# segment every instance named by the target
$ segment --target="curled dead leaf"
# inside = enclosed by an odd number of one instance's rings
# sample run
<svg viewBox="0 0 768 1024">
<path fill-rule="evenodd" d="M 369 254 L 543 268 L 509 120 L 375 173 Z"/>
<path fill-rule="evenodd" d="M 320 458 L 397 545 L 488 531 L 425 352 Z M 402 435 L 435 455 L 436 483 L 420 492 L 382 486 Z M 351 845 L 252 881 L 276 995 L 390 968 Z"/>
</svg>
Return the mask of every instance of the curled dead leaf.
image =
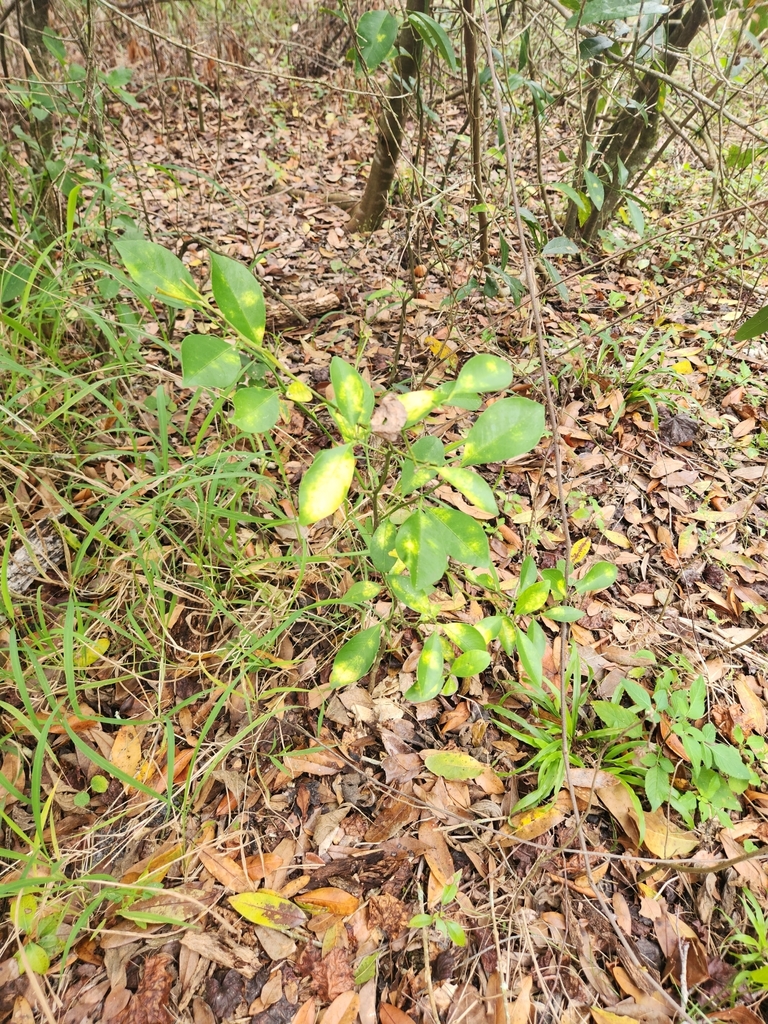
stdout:
<svg viewBox="0 0 768 1024">
<path fill-rule="evenodd" d="M 296 901 L 313 909 L 323 909 L 342 917 L 349 916 L 357 910 L 360 904 L 358 898 L 342 889 L 335 887 L 322 887 L 303 894 Z"/>
</svg>

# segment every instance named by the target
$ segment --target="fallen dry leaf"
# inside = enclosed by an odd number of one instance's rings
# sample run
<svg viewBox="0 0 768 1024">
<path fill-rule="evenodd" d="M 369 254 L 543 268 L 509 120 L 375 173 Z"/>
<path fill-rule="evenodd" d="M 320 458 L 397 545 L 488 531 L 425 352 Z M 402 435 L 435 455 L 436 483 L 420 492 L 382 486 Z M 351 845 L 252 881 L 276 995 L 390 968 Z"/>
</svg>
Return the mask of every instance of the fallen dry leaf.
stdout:
<svg viewBox="0 0 768 1024">
<path fill-rule="evenodd" d="M 144 972 L 140 985 L 127 1007 L 112 1019 L 112 1024 L 170 1024 L 172 1018 L 168 1005 L 174 978 L 168 969 L 172 958 L 165 954 L 156 954 L 145 961 Z"/>
<path fill-rule="evenodd" d="M 304 1002 L 296 1013 L 291 1024 L 314 1024 L 316 1015 L 316 1001 L 314 997 L 311 997 Z"/>
<path fill-rule="evenodd" d="M 663 809 L 659 809 L 652 812 L 645 812 L 645 844 L 649 851 L 659 858 L 668 859 L 687 856 L 697 848 L 700 842 L 699 838 L 694 833 L 685 831 L 669 821 Z M 636 813 L 633 808 L 629 813 L 637 823 Z"/>
<path fill-rule="evenodd" d="M 303 894 L 296 898 L 298 902 L 311 908 L 321 908 L 343 917 L 351 915 L 358 909 L 360 902 L 355 896 L 342 889 L 334 887 L 323 887 Z"/>
<path fill-rule="evenodd" d="M 327 1009 L 323 1018 L 323 1024 L 352 1024 L 358 1012 L 359 1006 L 359 997 L 354 991 L 346 991 L 335 999 Z"/>
<path fill-rule="evenodd" d="M 532 1004 L 531 995 L 533 980 L 532 976 L 528 975 L 522 981 L 519 993 L 509 1009 L 509 1024 L 528 1024 Z"/>
<path fill-rule="evenodd" d="M 390 1003 L 381 1003 L 379 1009 L 379 1016 L 380 1024 L 414 1024 L 413 1019 L 402 1010 Z"/>
</svg>

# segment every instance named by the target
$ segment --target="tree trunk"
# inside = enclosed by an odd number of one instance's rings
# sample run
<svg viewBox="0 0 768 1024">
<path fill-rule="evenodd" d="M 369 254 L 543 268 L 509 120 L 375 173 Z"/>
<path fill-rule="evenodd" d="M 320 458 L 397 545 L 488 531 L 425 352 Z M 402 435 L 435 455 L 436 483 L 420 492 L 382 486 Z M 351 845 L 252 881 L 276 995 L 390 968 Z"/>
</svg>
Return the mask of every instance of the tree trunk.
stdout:
<svg viewBox="0 0 768 1024">
<path fill-rule="evenodd" d="M 656 144 L 661 120 L 660 105 L 661 81 L 649 72 L 639 78 L 631 101 L 617 115 L 593 161 L 593 169 L 603 181 L 605 188 L 603 207 L 598 211 L 594 206 L 580 233 L 582 240 L 589 243 L 608 222 L 621 202 L 623 194 L 618 175 L 619 159 L 625 165 L 630 177 L 640 169 Z M 712 0 L 693 0 L 680 21 L 670 30 L 666 47 L 659 61 L 663 73 L 671 75 L 680 59 L 699 31 L 709 20 Z"/>
<path fill-rule="evenodd" d="M 408 100 L 413 93 L 419 69 L 422 49 L 421 39 L 406 19 L 401 27 L 395 46 L 399 53 L 396 58 L 387 96 L 378 123 L 379 135 L 364 195 L 354 208 L 346 227 L 346 231 L 373 231 L 379 227 L 385 213 L 389 191 L 393 181 L 401 148 Z M 429 0 L 407 0 L 406 13 L 428 13 Z"/>
</svg>

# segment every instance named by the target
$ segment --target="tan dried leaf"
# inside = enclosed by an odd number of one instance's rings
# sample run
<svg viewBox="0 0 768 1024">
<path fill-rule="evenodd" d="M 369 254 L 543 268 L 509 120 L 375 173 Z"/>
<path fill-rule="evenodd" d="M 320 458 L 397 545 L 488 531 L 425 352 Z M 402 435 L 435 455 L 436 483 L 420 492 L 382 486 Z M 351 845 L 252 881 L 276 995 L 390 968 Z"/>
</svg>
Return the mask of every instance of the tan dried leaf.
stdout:
<svg viewBox="0 0 768 1024">
<path fill-rule="evenodd" d="M 168 1006 L 170 994 L 174 979 L 168 968 L 171 962 L 171 957 L 165 954 L 158 954 L 147 959 L 144 968 L 144 974 L 139 987 L 127 1007 L 112 1020 L 112 1024 L 170 1024 L 172 1019 Z"/>
<path fill-rule="evenodd" d="M 390 1003 L 381 1003 L 379 1009 L 379 1016 L 380 1024 L 414 1024 L 412 1018 L 402 1010 Z"/>
<path fill-rule="evenodd" d="M 297 902 L 312 908 L 321 908 L 339 916 L 344 917 L 351 915 L 358 909 L 360 902 L 358 898 L 342 889 L 335 887 L 322 887 L 303 894 L 297 898 Z"/>
<path fill-rule="evenodd" d="M 766 718 L 766 712 L 764 704 L 743 676 L 739 676 L 734 681 L 734 686 L 745 713 L 744 726 L 764 736 L 768 725 Z"/>
<path fill-rule="evenodd" d="M 291 1024 L 314 1024 L 316 1015 L 316 1001 L 314 997 L 311 997 L 304 1002 L 295 1015 Z"/>
<path fill-rule="evenodd" d="M 254 886 L 250 878 L 246 876 L 241 866 L 232 858 L 214 851 L 209 851 L 201 847 L 198 852 L 201 862 L 210 875 L 226 888 L 235 893 L 253 892 Z"/>
<path fill-rule="evenodd" d="M 347 991 L 336 997 L 326 1011 L 323 1018 L 323 1024 L 353 1024 L 359 1008 L 359 997 L 354 991 Z"/>
<path fill-rule="evenodd" d="M 528 975 L 523 979 L 519 993 L 511 1007 L 509 1013 L 509 1024 L 528 1024 L 529 1017 L 532 1003 L 531 997 L 531 993 L 533 981 L 532 976 Z"/>
</svg>

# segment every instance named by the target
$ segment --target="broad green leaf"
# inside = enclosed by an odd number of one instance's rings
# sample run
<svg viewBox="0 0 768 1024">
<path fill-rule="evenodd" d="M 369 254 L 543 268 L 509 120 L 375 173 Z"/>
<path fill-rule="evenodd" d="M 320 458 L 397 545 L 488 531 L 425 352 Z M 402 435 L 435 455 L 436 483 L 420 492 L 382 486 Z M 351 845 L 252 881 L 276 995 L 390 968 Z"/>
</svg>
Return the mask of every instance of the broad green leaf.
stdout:
<svg viewBox="0 0 768 1024">
<path fill-rule="evenodd" d="M 396 548 L 398 555 L 409 571 L 412 586 L 418 590 L 423 590 L 441 578 L 447 567 L 447 554 L 444 539 L 434 526 L 427 513 L 417 511 L 411 514 L 400 528 L 397 534 Z"/>
<path fill-rule="evenodd" d="M 417 928 L 430 927 L 433 922 L 433 916 L 430 914 L 417 914 L 410 919 L 408 925 L 409 928 Z"/>
<path fill-rule="evenodd" d="M 490 552 L 487 536 L 480 525 L 468 515 L 458 510 L 446 508 L 433 508 L 424 515 L 430 522 L 429 528 L 434 539 L 440 538 L 439 542 L 442 550 L 453 559 L 467 566 L 490 567 Z"/>
<path fill-rule="evenodd" d="M 139 287 L 156 296 L 166 304 L 175 308 L 198 307 L 203 303 L 203 299 L 196 287 L 189 272 L 180 259 L 163 247 L 154 243 L 142 240 L 124 240 L 114 244 L 130 276 Z"/>
<path fill-rule="evenodd" d="M 266 321 L 266 309 L 262 290 L 260 285 L 251 272 L 245 265 L 228 257 L 211 253 L 211 280 L 212 290 L 219 309 L 227 322 L 244 337 L 256 345 L 262 345 Z"/>
<path fill-rule="evenodd" d="M 525 557 L 521 566 L 520 578 L 518 587 L 518 591 L 522 592 L 535 583 L 538 575 L 536 564 L 532 556 L 529 555 Z"/>
<path fill-rule="evenodd" d="M 474 627 L 480 634 L 486 644 L 490 643 L 494 639 L 499 636 L 502 626 L 502 616 L 498 615 L 488 616 L 476 623 Z"/>
<path fill-rule="evenodd" d="M 645 776 L 645 787 L 646 795 L 650 804 L 651 811 L 657 810 L 662 804 L 669 800 L 671 789 L 669 774 L 658 764 L 649 767 Z"/>
<path fill-rule="evenodd" d="M 414 491 L 426 485 L 429 481 L 433 479 L 437 473 L 437 468 L 430 466 L 418 465 L 411 460 L 406 460 L 403 465 L 400 484 L 403 495 L 406 496 Z"/>
<path fill-rule="evenodd" d="M 429 600 L 428 596 L 432 588 L 421 590 L 414 588 L 409 578 L 402 575 L 388 575 L 386 579 L 387 585 L 397 599 L 407 607 L 430 619 L 434 618 L 437 609 Z"/>
<path fill-rule="evenodd" d="M 546 602 L 550 591 L 550 584 L 546 579 L 533 584 L 521 592 L 517 598 L 514 613 L 516 615 L 528 615 L 540 610 Z"/>
<path fill-rule="evenodd" d="M 577 621 L 585 615 L 584 611 L 567 606 L 558 605 L 547 608 L 543 614 L 547 619 L 558 622 L 573 622 Z"/>
<path fill-rule="evenodd" d="M 744 763 L 737 749 L 732 746 L 720 743 L 714 743 L 710 748 L 716 768 L 727 778 L 741 780 L 748 780 L 751 774 L 749 769 Z"/>
<path fill-rule="evenodd" d="M 228 389 L 238 378 L 242 369 L 240 357 L 235 348 L 227 342 L 214 336 L 192 334 L 183 339 L 181 347 L 181 358 L 184 387 L 210 387 Z"/>
<path fill-rule="evenodd" d="M 461 370 L 457 379 L 457 385 L 460 391 L 477 392 L 501 391 L 508 387 L 513 377 L 512 367 L 506 359 L 487 354 L 472 356 Z"/>
<path fill-rule="evenodd" d="M 456 921 L 450 918 L 443 918 L 448 937 L 456 946 L 465 947 L 467 940 L 466 934 L 462 926 Z"/>
<path fill-rule="evenodd" d="M 381 10 L 374 10 L 365 12 L 357 23 L 357 38 L 362 58 L 368 70 L 375 70 L 387 57 L 391 50 L 396 38 L 399 27 L 398 20 L 389 12 Z"/>
<path fill-rule="evenodd" d="M 411 453 L 414 460 L 438 467 L 445 463 L 445 455 L 444 446 L 440 439 L 428 433 L 413 443 L 411 447 Z"/>
<path fill-rule="evenodd" d="M 573 582 L 574 590 L 579 593 L 592 592 L 610 587 L 616 580 L 618 573 L 617 567 L 612 563 L 601 561 L 594 564 L 588 571 L 582 579 Z"/>
<path fill-rule="evenodd" d="M 425 759 L 425 765 L 434 775 L 450 780 L 464 780 L 478 777 L 484 772 L 487 766 L 465 753 L 457 751 L 444 751 L 428 755 Z"/>
<path fill-rule="evenodd" d="M 645 228 L 645 220 L 644 215 L 638 203 L 631 198 L 627 197 L 626 202 L 628 212 L 632 226 L 639 236 L 643 236 Z"/>
<path fill-rule="evenodd" d="M 301 381 L 295 380 L 286 388 L 286 396 L 289 400 L 304 404 L 310 402 L 314 397 L 310 388 Z"/>
<path fill-rule="evenodd" d="M 436 391 L 418 390 L 397 395 L 407 411 L 406 428 L 414 425 L 435 409 L 441 403 L 441 397 Z"/>
<path fill-rule="evenodd" d="M 544 409 L 540 404 L 522 397 L 517 396 L 498 400 L 481 414 L 467 435 L 462 462 L 463 467 L 495 462 L 502 462 L 532 450 L 539 442 L 544 432 Z"/>
<path fill-rule="evenodd" d="M 566 21 L 566 28 L 573 28 L 578 23 L 584 25 L 607 21 L 624 20 L 632 17 L 664 14 L 669 11 L 669 7 L 654 0 L 589 0 L 582 9 L 581 16 L 575 15 Z"/>
<path fill-rule="evenodd" d="M 508 656 L 512 655 L 515 649 L 516 639 L 516 629 L 512 619 L 505 615 L 501 617 L 501 624 L 499 632 L 499 638 L 502 648 Z"/>
<path fill-rule="evenodd" d="M 302 478 L 299 489 L 299 522 L 303 525 L 312 524 L 330 515 L 338 509 L 346 497 L 354 475 L 355 461 L 352 445 L 348 444 L 319 452 Z"/>
<path fill-rule="evenodd" d="M 765 306 L 750 318 L 736 331 L 735 338 L 736 342 L 750 340 L 764 333 L 768 333 L 768 306 Z"/>
<path fill-rule="evenodd" d="M 491 657 L 487 650 L 469 650 L 461 655 L 453 661 L 450 668 L 450 672 L 460 678 L 464 678 L 474 676 L 485 670 L 490 665 Z"/>
<path fill-rule="evenodd" d="M 591 704 L 592 709 L 607 728 L 636 733 L 643 723 L 635 710 L 625 708 L 615 703 L 603 700 L 593 700 Z"/>
<path fill-rule="evenodd" d="M 431 700 L 439 694 L 443 685 L 443 668 L 444 662 L 443 645 L 440 635 L 435 631 L 427 639 L 422 649 L 417 666 L 416 681 L 405 693 L 405 698 L 415 703 L 419 703 Z"/>
<path fill-rule="evenodd" d="M 228 897 L 228 901 L 235 911 L 247 920 L 261 926 L 282 931 L 299 928 L 307 921 L 307 915 L 291 901 L 273 891 L 263 889 L 256 892 L 247 892 Z"/>
<path fill-rule="evenodd" d="M 579 47 L 580 56 L 584 60 L 591 60 L 605 50 L 610 49 L 614 44 L 614 40 L 604 35 L 595 35 L 584 39 L 580 42 Z"/>
<path fill-rule="evenodd" d="M 445 30 L 429 15 L 419 12 L 411 12 L 408 17 L 409 22 L 416 30 L 426 45 L 431 49 L 439 53 L 448 64 L 452 72 L 458 72 L 458 64 L 453 46 Z"/>
<path fill-rule="evenodd" d="M 348 685 L 356 682 L 370 670 L 379 650 L 381 639 L 381 625 L 375 625 L 359 632 L 343 645 L 339 650 L 335 658 L 329 681 L 334 686 Z"/>
<path fill-rule="evenodd" d="M 385 519 L 378 527 L 370 539 L 369 548 L 371 559 L 376 569 L 382 573 L 388 573 L 396 563 L 397 559 L 396 554 L 391 554 L 395 549 L 397 534 L 397 528 L 391 519 Z"/>
<path fill-rule="evenodd" d="M 523 633 L 517 626 L 515 630 L 515 645 L 522 665 L 530 680 L 537 685 L 541 685 L 543 677 L 543 660 L 546 647 L 546 636 L 535 620 L 530 623 L 527 633 Z"/>
<path fill-rule="evenodd" d="M 443 467 L 438 470 L 440 477 L 444 479 L 479 509 L 489 514 L 498 515 L 498 507 L 492 489 L 480 475 L 471 470 L 458 467 Z"/>
<path fill-rule="evenodd" d="M 340 604 L 347 606 L 354 606 L 368 602 L 374 599 L 381 592 L 381 587 L 377 584 L 370 581 L 358 581 L 352 585 L 340 600 Z"/>
<path fill-rule="evenodd" d="M 588 195 L 594 206 L 597 210 L 601 210 L 604 200 L 604 186 L 602 180 L 593 172 L 587 169 L 584 173 L 586 190 Z"/>
<path fill-rule="evenodd" d="M 375 977 L 378 960 L 380 955 L 380 950 L 363 957 L 355 970 L 354 977 L 354 981 L 355 985 L 362 985 Z"/>
<path fill-rule="evenodd" d="M 568 255 L 575 255 L 579 253 L 580 249 L 575 243 L 565 236 L 559 236 L 548 241 L 541 251 L 543 255 L 547 256 Z"/>
<path fill-rule="evenodd" d="M 254 387 L 237 390 L 233 397 L 234 411 L 232 417 L 232 422 L 242 430 L 249 433 L 263 433 L 273 428 L 279 419 L 280 413 L 279 396 L 277 390 Z"/>
<path fill-rule="evenodd" d="M 551 184 L 551 188 L 562 193 L 575 204 L 580 213 L 588 214 L 588 208 L 586 198 L 582 193 L 576 190 L 571 186 L 565 183 L 557 183 Z"/>
<path fill-rule="evenodd" d="M 45 975 L 50 967 L 50 956 L 40 944 L 35 942 L 29 942 L 24 945 L 24 953 L 30 968 L 34 974 Z M 19 968 L 19 973 L 24 974 L 26 967 L 19 951 L 15 955 Z"/>
<path fill-rule="evenodd" d="M 334 400 L 340 412 L 347 422 L 353 425 L 369 425 L 376 399 L 372 389 L 355 368 L 335 355 L 331 360 L 330 375 L 334 391 Z"/>
<path fill-rule="evenodd" d="M 480 631 L 467 623 L 444 623 L 443 628 L 445 633 L 454 644 L 463 652 L 474 650 L 478 650 L 485 651 L 487 643 Z"/>
</svg>

